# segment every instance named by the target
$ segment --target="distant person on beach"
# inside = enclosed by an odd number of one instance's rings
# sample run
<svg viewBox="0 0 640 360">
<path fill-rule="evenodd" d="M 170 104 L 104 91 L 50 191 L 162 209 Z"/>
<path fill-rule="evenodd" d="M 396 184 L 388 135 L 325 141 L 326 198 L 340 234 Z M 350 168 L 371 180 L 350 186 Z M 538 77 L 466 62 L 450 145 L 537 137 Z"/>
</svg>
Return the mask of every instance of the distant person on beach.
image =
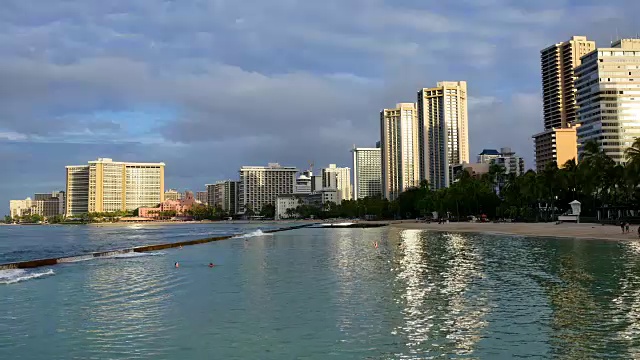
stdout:
<svg viewBox="0 0 640 360">
<path fill-rule="evenodd" d="M 640 239 L 640 226 L 638 229 L 638 236 Z"/>
<path fill-rule="evenodd" d="M 630 233 L 630 223 L 627 221 L 625 224 L 625 229 L 626 233 Z"/>
<path fill-rule="evenodd" d="M 625 223 L 622 221 L 620 221 L 620 225 L 622 233 L 626 232 L 625 231 Z"/>
</svg>

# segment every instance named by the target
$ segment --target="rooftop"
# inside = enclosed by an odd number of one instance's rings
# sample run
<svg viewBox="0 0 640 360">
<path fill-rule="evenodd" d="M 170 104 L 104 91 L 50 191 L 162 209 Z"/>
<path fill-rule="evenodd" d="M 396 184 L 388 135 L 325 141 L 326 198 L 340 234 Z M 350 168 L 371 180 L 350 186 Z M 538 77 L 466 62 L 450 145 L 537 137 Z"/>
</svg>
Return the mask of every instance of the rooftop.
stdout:
<svg viewBox="0 0 640 360">
<path fill-rule="evenodd" d="M 478 155 L 494 155 L 499 156 L 500 154 L 501 153 L 494 149 L 485 149 Z"/>
</svg>

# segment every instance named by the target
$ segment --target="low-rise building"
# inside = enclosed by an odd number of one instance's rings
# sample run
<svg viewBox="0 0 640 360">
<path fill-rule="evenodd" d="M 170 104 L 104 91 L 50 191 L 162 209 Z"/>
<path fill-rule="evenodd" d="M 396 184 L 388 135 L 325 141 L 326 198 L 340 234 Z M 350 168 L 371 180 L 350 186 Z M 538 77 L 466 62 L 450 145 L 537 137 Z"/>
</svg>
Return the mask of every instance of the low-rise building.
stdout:
<svg viewBox="0 0 640 360">
<path fill-rule="evenodd" d="M 473 177 L 478 179 L 489 172 L 489 168 L 490 164 L 486 163 L 477 163 L 473 164 L 467 163 L 460 164 L 450 165 L 450 173 L 449 178 L 453 179 L 453 183 L 457 182 L 460 176 L 460 172 L 465 171 L 469 173 Z"/>
<path fill-rule="evenodd" d="M 491 149 L 486 149 L 478 155 L 478 163 L 489 164 L 498 164 L 505 168 L 505 174 L 513 174 L 517 176 L 524 174 L 525 168 L 524 159 L 519 156 L 508 147 L 503 147 L 499 151 Z"/>
<path fill-rule="evenodd" d="M 36 193 L 33 199 L 29 197 L 23 200 L 10 200 L 10 215 L 12 218 L 16 218 L 27 215 L 40 215 L 46 219 L 55 216 L 65 214 L 65 191 L 56 191 L 58 192 L 46 193 Z"/>
<path fill-rule="evenodd" d="M 578 152 L 577 131 L 578 125 L 565 128 L 553 128 L 534 135 L 533 136 L 535 144 L 535 153 L 536 171 L 539 172 L 545 169 L 548 164 L 555 161 L 558 167 L 563 167 L 566 162 L 573 159 L 578 160 Z"/>
<path fill-rule="evenodd" d="M 320 193 L 309 193 L 307 194 L 301 194 L 279 195 L 276 201 L 276 212 L 275 219 L 278 220 L 293 218 L 297 217 L 298 215 L 295 211 L 299 206 L 304 205 L 313 206 L 321 209 L 323 203 L 322 194 Z"/>
<path fill-rule="evenodd" d="M 174 200 L 176 201 L 181 199 L 182 197 L 182 193 L 181 193 L 175 189 L 170 189 L 164 192 L 164 200 Z"/>
<path fill-rule="evenodd" d="M 175 212 L 175 216 L 182 216 L 187 215 L 187 213 L 197 202 L 193 195 L 193 193 L 186 190 L 184 198 L 177 200 L 166 200 L 157 207 L 142 207 L 138 209 L 138 216 L 144 218 L 158 218 L 162 217 L 162 213 L 172 211 L 170 212 Z"/>
<path fill-rule="evenodd" d="M 196 200 L 198 203 L 207 205 L 208 203 L 208 195 L 207 191 L 198 191 L 196 194 Z"/>
</svg>

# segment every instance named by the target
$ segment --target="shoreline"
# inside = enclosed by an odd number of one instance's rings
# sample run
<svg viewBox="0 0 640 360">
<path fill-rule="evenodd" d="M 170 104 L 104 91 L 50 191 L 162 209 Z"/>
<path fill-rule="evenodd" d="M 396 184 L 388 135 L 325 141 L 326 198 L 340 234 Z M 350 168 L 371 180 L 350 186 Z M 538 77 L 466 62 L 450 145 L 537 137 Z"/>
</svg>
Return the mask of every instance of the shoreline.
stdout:
<svg viewBox="0 0 640 360">
<path fill-rule="evenodd" d="M 535 237 L 571 238 L 575 239 L 588 240 L 627 241 L 639 241 L 637 230 L 638 228 L 634 226 L 630 227 L 630 233 L 622 233 L 619 226 L 605 225 L 589 223 L 574 224 L 570 223 L 564 223 L 556 225 L 555 223 L 464 223 L 466 222 L 444 224 L 407 222 L 399 223 L 392 222 L 389 226 L 401 229 L 406 229 L 425 230 L 443 232 L 476 233 L 503 235 L 515 235 Z"/>
</svg>

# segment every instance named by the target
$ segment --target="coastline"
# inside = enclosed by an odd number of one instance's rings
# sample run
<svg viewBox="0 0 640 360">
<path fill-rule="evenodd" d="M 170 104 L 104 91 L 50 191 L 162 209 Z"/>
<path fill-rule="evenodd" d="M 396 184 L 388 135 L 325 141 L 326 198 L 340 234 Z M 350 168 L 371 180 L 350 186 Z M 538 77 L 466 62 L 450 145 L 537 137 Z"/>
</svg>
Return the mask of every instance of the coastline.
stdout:
<svg viewBox="0 0 640 360">
<path fill-rule="evenodd" d="M 556 225 L 555 223 L 468 223 L 464 222 L 447 224 L 406 222 L 400 223 L 390 223 L 391 227 L 403 229 L 414 229 L 445 232 L 476 233 L 507 235 L 516 235 L 536 237 L 573 238 L 573 239 L 590 240 L 627 241 L 639 241 L 637 230 L 637 226 L 632 226 L 629 233 L 623 234 L 618 226 L 584 223 L 578 224 L 564 223 Z"/>
</svg>

